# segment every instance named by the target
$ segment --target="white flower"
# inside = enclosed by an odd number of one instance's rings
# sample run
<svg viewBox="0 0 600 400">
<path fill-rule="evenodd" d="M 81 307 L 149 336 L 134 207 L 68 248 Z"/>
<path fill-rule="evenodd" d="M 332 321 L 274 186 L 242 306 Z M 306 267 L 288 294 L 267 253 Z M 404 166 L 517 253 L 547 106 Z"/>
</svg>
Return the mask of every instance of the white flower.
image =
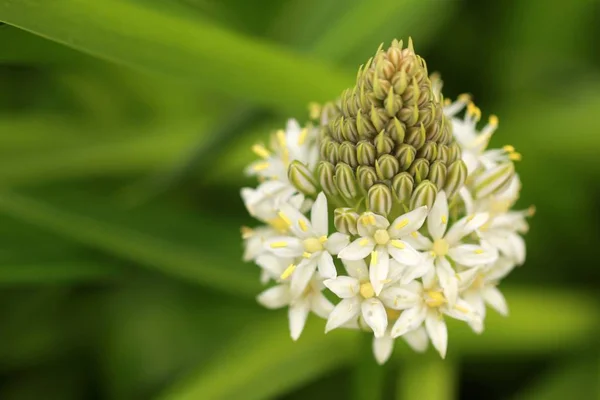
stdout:
<svg viewBox="0 0 600 400">
<path fill-rule="evenodd" d="M 382 365 L 388 360 L 392 353 L 395 339 L 391 335 L 391 329 L 389 328 L 383 336 L 378 338 L 376 337 L 373 338 L 372 347 L 375 358 L 378 363 Z M 415 351 L 421 353 L 427 349 L 429 339 L 426 331 L 424 327 L 420 327 L 401 336 L 402 339 Z"/>
<path fill-rule="evenodd" d="M 293 340 L 297 340 L 300 336 L 303 330 L 308 315 L 311 311 L 322 318 L 327 318 L 333 309 L 333 306 L 322 293 L 324 287 L 320 281 L 312 280 L 304 291 L 300 296 L 295 298 L 291 295 L 290 286 L 287 282 L 274 286 L 264 291 L 258 295 L 257 300 L 263 306 L 270 309 L 276 309 L 288 306 L 288 314 L 290 334 Z"/>
<path fill-rule="evenodd" d="M 419 253 L 403 239 L 421 227 L 427 215 L 427 208 L 424 206 L 396 218 L 391 224 L 385 217 L 369 212 L 365 213 L 359 218 L 357 226 L 360 237 L 339 253 L 338 258 L 351 261 L 364 259 L 371 254 L 371 264 L 369 270 L 371 284 L 377 296 L 380 292 L 388 275 L 390 256 L 401 264 L 413 266 L 418 264 L 421 260 Z"/>
<path fill-rule="evenodd" d="M 388 323 L 386 310 L 384 303 L 393 304 L 396 297 L 392 281 L 385 284 L 379 295 L 377 295 L 370 280 L 367 266 L 364 260 L 347 261 L 343 262 L 349 276 L 339 276 L 333 279 L 328 279 L 324 281 L 325 286 L 337 296 L 342 299 L 335 307 L 328 319 L 325 332 L 338 328 L 359 317 L 371 328 L 376 338 L 380 338 L 385 335 Z M 391 268 L 402 268 L 392 262 Z M 401 274 L 395 274 L 399 278 Z"/>
<path fill-rule="evenodd" d="M 407 285 L 403 285 L 402 289 L 406 292 L 405 300 L 402 305 L 404 310 L 391 329 L 391 337 L 397 338 L 424 326 L 425 330 L 433 345 L 444 359 L 447 349 L 447 327 L 444 319 L 444 315 L 474 324 L 480 323 L 480 317 L 467 302 L 459 298 L 454 305 L 450 305 L 438 285 L 425 286 L 418 281 L 414 281 Z"/>
<path fill-rule="evenodd" d="M 281 130 L 276 132 L 271 143 L 271 152 L 265 146 L 257 144 L 251 148 L 262 159 L 251 164 L 247 167 L 246 172 L 248 175 L 257 176 L 261 178 L 277 180 L 284 183 L 288 183 L 288 168 L 291 161 L 300 161 L 312 170 L 316 165 L 318 158 L 318 150 L 315 142 L 316 138 L 316 129 L 311 127 L 301 128 L 296 120 L 290 119 L 287 123 L 286 131 Z"/>
<path fill-rule="evenodd" d="M 498 254 L 492 249 L 475 244 L 463 244 L 461 240 L 481 226 L 488 220 L 488 213 L 480 213 L 465 217 L 457 221 L 448 229 L 448 202 L 444 191 L 440 191 L 427 218 L 427 228 L 432 240 L 415 231 L 407 241 L 413 245 L 417 250 L 426 251 L 423 258 L 423 262 L 409 269 L 403 278 L 402 283 L 407 283 L 417 278 L 423 277 L 425 285 L 431 285 L 437 276 L 445 296 L 452 305 L 458 296 L 458 281 L 449 259 L 460 265 L 468 267 L 474 267 L 494 262 Z"/>
<path fill-rule="evenodd" d="M 289 227 L 289 235 L 272 237 L 265 241 L 265 249 L 280 257 L 303 258 L 297 265 L 292 265 L 284 274 L 291 274 L 291 294 L 295 297 L 302 293 L 311 279 L 317 267 L 321 278 L 332 278 L 337 276 L 332 256 L 336 254 L 349 243 L 349 237 L 338 232 L 328 235 L 329 224 L 327 200 L 324 194 L 320 193 L 312 207 L 310 222 L 299 210 L 287 205 L 282 205 L 278 215 Z"/>
</svg>

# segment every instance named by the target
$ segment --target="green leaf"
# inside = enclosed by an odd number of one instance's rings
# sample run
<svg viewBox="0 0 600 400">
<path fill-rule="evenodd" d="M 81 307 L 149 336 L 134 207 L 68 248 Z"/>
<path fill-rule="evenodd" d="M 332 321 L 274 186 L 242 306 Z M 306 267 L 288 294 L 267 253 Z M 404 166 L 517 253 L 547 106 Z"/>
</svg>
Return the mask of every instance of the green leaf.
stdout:
<svg viewBox="0 0 600 400">
<path fill-rule="evenodd" d="M 164 74 L 181 80 L 204 85 L 220 92 L 285 111 L 302 111 L 310 101 L 323 101 L 333 97 L 352 80 L 352 75 L 341 74 L 333 69 L 285 50 L 235 33 L 179 12 L 168 13 L 164 8 L 131 1 L 106 0 L 101 2 L 91 2 L 83 0 L 57 0 L 50 2 L 42 0 L 8 1 L 0 2 L 0 20 L 5 22 L 98 57 L 146 71 Z"/>
<path fill-rule="evenodd" d="M 121 276 L 120 270 L 113 265 L 96 262 L 88 260 L 82 260 L 78 261 L 71 261 L 29 264 L 0 265 L 0 286 L 29 285 L 45 285 L 68 284 L 103 281 L 111 281 L 120 276 Z"/>
<path fill-rule="evenodd" d="M 242 398 L 246 400 L 273 398 L 284 394 L 332 370 L 347 364 L 355 358 L 357 331 L 337 331 L 324 335 L 322 322 L 309 321 L 300 339 L 295 344 L 289 337 L 285 318 L 280 314 L 277 318 L 263 319 L 252 326 L 242 330 L 236 340 L 228 345 L 225 351 L 216 355 L 213 361 L 202 366 L 199 372 L 177 383 L 159 398 L 163 400 L 227 399 Z"/>
<path fill-rule="evenodd" d="M 409 362 L 403 363 L 399 373 L 396 398 L 399 400 L 451 400 L 457 398 L 457 394 L 456 381 L 457 377 L 456 364 L 449 360 L 443 360 L 435 355 L 421 356 L 411 358 Z"/>
</svg>

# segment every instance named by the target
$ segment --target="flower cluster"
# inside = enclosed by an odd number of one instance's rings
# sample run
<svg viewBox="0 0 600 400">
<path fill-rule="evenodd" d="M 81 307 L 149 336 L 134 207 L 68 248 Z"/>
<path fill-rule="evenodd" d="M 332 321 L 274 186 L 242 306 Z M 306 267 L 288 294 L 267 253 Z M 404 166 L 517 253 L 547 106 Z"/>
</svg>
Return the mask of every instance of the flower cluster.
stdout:
<svg viewBox="0 0 600 400">
<path fill-rule="evenodd" d="M 522 236 L 528 229 L 526 219 L 534 210 L 512 211 L 522 187 L 513 163 L 521 158 L 512 146 L 488 150 L 489 141 L 499 122 L 494 115 L 480 131 L 477 126 L 482 114 L 466 94 L 451 102 L 443 99 L 441 82 L 436 75 L 428 75 L 424 61 L 414 53 L 412 42 L 406 49 L 396 40 L 388 50 L 381 50 L 359 72 L 356 87 L 345 91 L 337 102 L 326 105 L 321 111 L 319 124 L 302 127 L 292 119 L 284 130 L 274 133 L 269 145 L 257 144 L 252 149 L 260 158 L 245 171 L 259 180 L 258 188 L 243 188 L 241 194 L 249 213 L 264 225 L 253 228 L 241 228 L 245 246 L 244 260 L 256 263 L 262 271 L 261 280 L 268 288 L 258 295 L 258 302 L 269 309 L 287 307 L 291 337 L 298 340 L 310 312 L 326 320 L 325 333 L 338 328 L 359 329 L 372 332 L 374 357 L 382 364 L 390 357 L 396 337 L 404 339 L 415 351 L 424 351 L 430 342 L 444 358 L 448 340 L 445 317 L 465 321 L 477 334 L 483 331 L 487 304 L 503 315 L 508 313 L 507 303 L 496 285 L 515 267 L 525 262 L 525 244 Z"/>
</svg>

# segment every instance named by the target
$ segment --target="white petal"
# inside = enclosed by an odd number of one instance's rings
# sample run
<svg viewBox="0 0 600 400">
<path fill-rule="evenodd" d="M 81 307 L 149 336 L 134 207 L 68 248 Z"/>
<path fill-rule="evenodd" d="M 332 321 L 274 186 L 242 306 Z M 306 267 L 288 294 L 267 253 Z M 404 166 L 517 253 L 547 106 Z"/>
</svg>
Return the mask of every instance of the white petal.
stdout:
<svg viewBox="0 0 600 400">
<path fill-rule="evenodd" d="M 445 237 L 446 241 L 452 246 L 456 244 L 464 237 L 468 235 L 486 223 L 489 217 L 489 213 L 479 213 L 472 216 L 468 216 L 461 219 L 452 225 Z"/>
<path fill-rule="evenodd" d="M 289 258 L 281 258 L 276 256 L 272 254 L 263 254 L 256 259 L 256 264 L 268 273 L 272 278 L 278 279 L 287 267 L 292 263 L 293 259 Z"/>
<path fill-rule="evenodd" d="M 521 265 L 525 262 L 526 254 L 526 248 L 524 239 L 520 235 L 516 234 L 513 234 L 508 237 L 508 239 L 511 245 L 513 251 L 512 253 L 512 257 L 517 264 L 517 265 Z"/>
<path fill-rule="evenodd" d="M 352 242 L 351 244 L 346 247 L 338 254 L 338 258 L 345 260 L 360 260 L 366 258 L 373 250 L 375 246 L 375 242 L 369 237 L 361 237 Z"/>
<path fill-rule="evenodd" d="M 319 257 L 318 262 L 318 271 L 322 278 L 327 279 L 334 278 L 338 275 L 334 264 L 332 256 L 326 251 L 322 251 Z"/>
<path fill-rule="evenodd" d="M 402 337 L 411 348 L 417 352 L 421 353 L 427 350 L 429 339 L 428 341 L 428 336 L 425 328 L 421 326 L 421 327 L 415 330 L 405 333 Z"/>
<path fill-rule="evenodd" d="M 303 300 L 296 301 L 288 307 L 288 312 L 289 326 L 291 337 L 295 342 L 299 337 L 303 330 L 310 309 L 309 302 L 305 299 L 301 299 Z"/>
<path fill-rule="evenodd" d="M 411 245 L 415 249 L 420 251 L 427 250 L 431 250 L 433 244 L 431 240 L 420 233 L 415 231 L 408 236 L 404 238 L 404 241 Z"/>
<path fill-rule="evenodd" d="M 498 253 L 489 248 L 485 248 L 479 245 L 467 244 L 462 244 L 449 249 L 448 255 L 458 264 L 468 267 L 480 266 L 492 263 L 496 261 L 498 257 Z"/>
<path fill-rule="evenodd" d="M 402 264 L 409 266 L 413 266 L 417 264 L 422 261 L 421 254 L 414 249 L 409 243 L 399 240 L 394 240 L 387 245 L 387 249 L 390 255 L 397 261 Z"/>
<path fill-rule="evenodd" d="M 495 281 L 499 280 L 503 278 L 511 272 L 516 266 L 515 262 L 513 260 L 506 257 L 500 256 L 499 258 L 488 271 L 486 275 L 487 280 L 491 281 Z"/>
<path fill-rule="evenodd" d="M 337 255 L 341 250 L 348 246 L 350 237 L 348 235 L 336 232 L 330 235 L 324 245 L 328 252 L 333 255 Z"/>
<path fill-rule="evenodd" d="M 438 239 L 443 237 L 446 231 L 448 222 L 448 205 L 446 195 L 444 191 L 440 191 L 437 195 L 434 203 L 429 213 L 427 220 L 427 225 L 429 233 L 434 240 Z"/>
<path fill-rule="evenodd" d="M 439 353 L 442 358 L 445 358 L 447 349 L 448 334 L 447 333 L 447 327 L 443 318 L 443 316 L 434 310 L 430 310 L 427 314 L 425 321 L 425 326 L 427 333 L 431 340 L 432 344 Z"/>
<path fill-rule="evenodd" d="M 266 270 L 262 270 L 260 276 L 260 280 L 261 284 L 265 285 L 270 281 L 272 277 Z"/>
<path fill-rule="evenodd" d="M 482 291 L 482 295 L 486 303 L 487 303 L 502 315 L 508 315 L 508 306 L 504 297 L 500 290 L 493 286 L 486 286 Z"/>
<path fill-rule="evenodd" d="M 394 344 L 394 339 L 388 334 L 381 337 L 373 339 L 372 349 L 376 360 L 378 364 L 383 365 L 390 357 L 392 353 Z"/>
<path fill-rule="evenodd" d="M 385 308 L 379 299 L 375 298 L 371 298 L 363 301 L 361 307 L 362 311 L 362 315 L 365 321 L 373 331 L 376 338 L 384 336 L 388 323 L 387 316 Z"/>
<path fill-rule="evenodd" d="M 315 231 L 319 236 L 328 235 L 328 211 L 327 200 L 324 193 L 322 191 L 317 197 L 316 201 L 313 205 L 311 212 L 311 218 L 312 226 Z"/>
<path fill-rule="evenodd" d="M 355 296 L 359 293 L 360 287 L 359 281 L 354 278 L 346 276 L 339 276 L 334 279 L 328 279 L 323 282 L 325 286 L 329 289 L 336 295 L 341 298 L 350 298 Z"/>
<path fill-rule="evenodd" d="M 486 310 L 484 301 L 481 295 L 480 290 L 473 289 L 465 292 L 461 294 L 461 298 L 468 303 L 475 313 L 482 319 L 484 319 L 486 314 Z"/>
<path fill-rule="evenodd" d="M 395 219 L 391 224 L 388 230 L 391 238 L 403 238 L 420 229 L 428 215 L 428 211 L 426 206 L 422 206 Z"/>
<path fill-rule="evenodd" d="M 365 281 L 368 277 L 368 268 L 366 263 L 364 259 L 359 260 L 341 260 L 346 270 L 350 276 L 360 281 Z"/>
<path fill-rule="evenodd" d="M 398 283 L 402 277 L 405 273 L 407 268 L 409 268 L 404 265 L 399 263 L 394 259 L 390 257 L 389 270 L 387 280 L 390 284 Z"/>
<path fill-rule="evenodd" d="M 471 305 L 471 304 L 463 299 L 458 299 L 454 306 L 446 306 L 441 309 L 443 313 L 453 318 L 458 320 L 465 321 L 471 324 L 481 324 L 482 319 L 480 315 Z"/>
<path fill-rule="evenodd" d="M 292 298 L 296 298 L 300 296 L 304 291 L 308 285 L 315 272 L 317 264 L 317 260 L 313 258 L 314 259 L 305 259 L 298 264 L 294 270 L 292 274 L 291 281 L 290 290 Z"/>
<path fill-rule="evenodd" d="M 330 314 L 326 324 L 325 333 L 326 333 L 343 325 L 348 322 L 359 314 L 361 310 L 361 303 L 357 296 L 352 298 L 342 299 L 334 308 Z"/>
<path fill-rule="evenodd" d="M 458 297 L 458 280 L 455 275 L 455 273 L 450 264 L 448 260 L 444 257 L 438 257 L 435 262 L 436 272 L 440 285 L 442 288 L 447 301 L 450 306 L 454 305 Z"/>
<path fill-rule="evenodd" d="M 322 292 L 313 292 L 310 296 L 310 307 L 314 314 L 322 318 L 327 319 L 334 307 L 332 303 L 324 296 Z"/>
<path fill-rule="evenodd" d="M 410 285 L 404 286 L 397 285 L 395 286 L 386 287 L 379 296 L 382 302 L 389 308 L 397 310 L 402 310 L 414 307 L 420 303 L 421 299 L 421 294 Z"/>
<path fill-rule="evenodd" d="M 376 230 L 383 229 L 387 229 L 390 224 L 386 217 L 370 212 L 364 212 L 359 218 L 357 224 L 358 234 L 363 237 L 367 236 L 368 237 L 373 236 Z"/>
<path fill-rule="evenodd" d="M 288 258 L 301 256 L 304 251 L 304 248 L 301 240 L 297 238 L 289 236 L 276 236 L 265 240 L 264 247 L 266 250 L 280 257 L 288 257 Z"/>
<path fill-rule="evenodd" d="M 309 220 L 296 208 L 292 206 L 287 203 L 285 203 L 280 206 L 278 213 L 278 217 L 289 223 L 290 229 L 293 235 L 303 239 L 308 237 L 315 236 L 314 230 Z"/>
<path fill-rule="evenodd" d="M 392 337 L 396 338 L 405 334 L 406 333 L 416 329 L 422 324 L 426 316 L 427 308 L 420 304 L 420 305 L 410 308 L 402 312 L 400 316 L 392 328 L 391 333 Z"/>
<path fill-rule="evenodd" d="M 422 277 L 426 274 L 433 269 L 433 262 L 429 261 L 423 261 L 412 267 L 407 267 L 401 279 L 401 284 L 407 284 L 417 279 Z"/>
<path fill-rule="evenodd" d="M 289 304 L 291 300 L 290 292 L 288 285 L 278 285 L 270 288 L 260 293 L 257 297 L 257 301 L 262 305 L 267 308 L 271 309 L 275 309 L 280 308 Z"/>
<path fill-rule="evenodd" d="M 371 257 L 371 262 L 369 268 L 369 275 L 371 284 L 376 295 L 379 295 L 384 285 L 388 275 L 389 269 L 389 256 L 386 250 L 383 246 L 378 246 L 375 250 L 376 255 Z"/>
<path fill-rule="evenodd" d="M 480 273 L 480 269 L 476 267 L 474 268 L 470 268 L 457 274 L 457 277 L 459 285 L 459 290 L 466 290 L 471 287 L 475 279 Z"/>
</svg>

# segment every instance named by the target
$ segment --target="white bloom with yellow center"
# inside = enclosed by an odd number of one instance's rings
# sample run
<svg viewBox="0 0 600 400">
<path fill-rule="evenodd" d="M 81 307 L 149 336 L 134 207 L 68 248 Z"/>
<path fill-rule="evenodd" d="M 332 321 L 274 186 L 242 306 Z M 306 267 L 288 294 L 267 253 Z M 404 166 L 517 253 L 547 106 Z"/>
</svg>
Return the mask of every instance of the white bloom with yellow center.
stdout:
<svg viewBox="0 0 600 400">
<path fill-rule="evenodd" d="M 480 213 L 465 217 L 457 221 L 448 229 L 448 202 L 444 191 L 440 191 L 427 218 L 427 227 L 430 239 L 418 232 L 414 231 L 407 240 L 415 249 L 423 251 L 423 261 L 407 271 L 401 282 L 406 284 L 417 278 L 423 277 L 424 283 L 430 286 L 437 278 L 449 303 L 453 305 L 458 295 L 458 280 L 449 259 L 465 267 L 474 267 L 494 262 L 497 258 L 497 253 L 494 249 L 486 248 L 478 244 L 466 244 L 462 242 L 463 238 L 482 226 L 488 219 L 488 213 Z"/>
<path fill-rule="evenodd" d="M 476 325 L 481 323 L 481 319 L 471 305 L 459 297 L 453 305 L 449 304 L 442 291 L 436 284 L 430 286 L 422 284 L 418 281 L 414 281 L 409 284 L 403 286 L 403 290 L 413 296 L 406 296 L 406 300 L 402 305 L 404 310 L 391 329 L 391 338 L 396 338 L 421 328 L 423 326 L 432 344 L 444 359 L 446 354 L 448 337 L 446 324 L 444 320 L 444 315 Z"/>
<path fill-rule="evenodd" d="M 363 214 L 359 217 L 357 225 L 359 237 L 339 253 L 338 257 L 343 260 L 353 261 L 362 260 L 369 256 L 371 256 L 369 272 L 371 284 L 375 294 L 379 295 L 388 277 L 390 256 L 402 265 L 415 266 L 421 262 L 421 255 L 408 243 L 404 239 L 413 232 L 421 228 L 427 216 L 427 207 L 423 206 L 401 216 L 395 219 L 391 224 L 385 217 L 369 212 Z"/>
<path fill-rule="evenodd" d="M 295 208 L 285 205 L 280 208 L 278 215 L 289 227 L 289 235 L 272 237 L 265 241 L 264 249 L 280 257 L 296 258 L 302 260 L 296 265 L 294 264 L 284 271 L 282 277 L 291 276 L 291 296 L 297 296 L 302 293 L 313 276 L 317 268 L 321 278 L 333 278 L 338 275 L 331 255 L 335 255 L 349 243 L 349 236 L 338 232 L 328 235 L 329 224 L 327 200 L 324 194 L 320 193 L 312 207 L 310 221 L 300 212 Z"/>
</svg>

